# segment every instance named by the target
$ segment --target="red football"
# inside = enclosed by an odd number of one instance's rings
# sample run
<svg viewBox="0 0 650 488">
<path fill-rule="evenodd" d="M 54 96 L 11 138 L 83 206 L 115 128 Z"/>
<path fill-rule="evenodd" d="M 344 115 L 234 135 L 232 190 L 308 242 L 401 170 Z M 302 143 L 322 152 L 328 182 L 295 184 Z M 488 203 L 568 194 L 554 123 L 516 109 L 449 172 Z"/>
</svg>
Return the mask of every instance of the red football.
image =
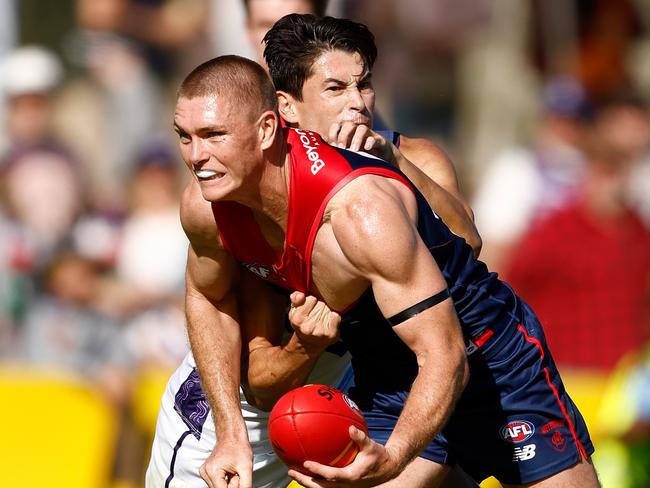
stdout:
<svg viewBox="0 0 650 488">
<path fill-rule="evenodd" d="M 352 425 L 367 433 L 367 426 L 363 415 L 355 403 L 339 390 L 326 385 L 314 384 L 300 387 L 290 391 L 280 398 L 271 411 L 269 422 L 269 436 L 275 453 L 286 465 L 304 471 L 303 464 L 306 460 L 314 461 L 327 465 L 338 467 L 346 466 L 354 460 L 358 451 L 358 445 L 349 437 L 349 426 Z"/>
</svg>

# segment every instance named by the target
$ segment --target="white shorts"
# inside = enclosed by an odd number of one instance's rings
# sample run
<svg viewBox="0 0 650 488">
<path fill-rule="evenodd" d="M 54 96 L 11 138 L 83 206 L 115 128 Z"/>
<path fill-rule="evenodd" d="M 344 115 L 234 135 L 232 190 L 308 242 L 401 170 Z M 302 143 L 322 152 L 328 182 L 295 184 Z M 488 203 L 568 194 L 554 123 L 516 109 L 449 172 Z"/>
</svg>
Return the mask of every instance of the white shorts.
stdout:
<svg viewBox="0 0 650 488">
<path fill-rule="evenodd" d="M 168 381 L 161 403 L 145 484 L 146 488 L 204 488 L 208 487 L 199 474 L 199 469 L 211 453 L 216 442 L 214 423 L 207 402 L 199 384 L 193 356 L 189 353 Z M 292 480 L 287 475 L 287 467 L 275 456 L 268 438 L 268 414 L 248 404 L 240 389 L 241 407 L 253 453 L 253 487 L 258 488 L 283 488 Z M 349 354 L 341 357 L 334 354 L 323 353 L 307 382 L 338 385 L 349 365 Z"/>
</svg>

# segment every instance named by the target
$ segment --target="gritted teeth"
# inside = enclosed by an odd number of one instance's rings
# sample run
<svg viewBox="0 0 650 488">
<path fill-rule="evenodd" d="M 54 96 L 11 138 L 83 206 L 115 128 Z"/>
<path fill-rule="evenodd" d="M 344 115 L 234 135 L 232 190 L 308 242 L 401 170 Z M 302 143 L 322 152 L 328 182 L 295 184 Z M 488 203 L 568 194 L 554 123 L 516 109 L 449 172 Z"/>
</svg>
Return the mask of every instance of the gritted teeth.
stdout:
<svg viewBox="0 0 650 488">
<path fill-rule="evenodd" d="M 224 173 L 220 173 L 216 171 L 204 169 L 197 169 L 199 170 L 195 170 L 195 173 L 198 178 L 202 180 L 217 178 L 223 177 Z"/>
</svg>

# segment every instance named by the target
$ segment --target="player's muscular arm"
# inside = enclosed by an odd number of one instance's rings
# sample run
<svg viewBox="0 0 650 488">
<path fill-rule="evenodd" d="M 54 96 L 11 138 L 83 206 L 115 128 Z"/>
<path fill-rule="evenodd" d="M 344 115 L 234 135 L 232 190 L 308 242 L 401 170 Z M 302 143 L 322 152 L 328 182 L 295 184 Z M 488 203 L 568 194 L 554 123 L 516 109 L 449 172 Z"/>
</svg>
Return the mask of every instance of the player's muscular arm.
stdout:
<svg viewBox="0 0 650 488">
<path fill-rule="evenodd" d="M 453 232 L 464 238 L 474 251 L 474 255 L 478 258 L 482 245 L 481 238 L 474 224 L 473 212 L 460 193 L 457 176 L 452 162 L 438 146 L 425 139 L 401 137 L 400 149 L 381 135 L 362 125 L 357 125 L 350 122 L 336 122 L 331 125 L 326 139 L 330 144 L 356 151 L 364 150 L 397 166 L 415 185 L 420 190 L 431 206 Z"/>
<path fill-rule="evenodd" d="M 454 233 L 464 238 L 474 251 L 474 255 L 478 258 L 482 245 L 482 241 L 474 223 L 474 216 L 471 208 L 464 199 L 459 188 L 457 175 L 452 162 L 438 146 L 425 139 L 408 138 L 402 135 L 399 149 L 395 148 L 396 164 L 418 188 L 423 194 L 434 210 Z"/>
<path fill-rule="evenodd" d="M 289 312 L 289 318 L 297 331 L 285 345 L 281 343 L 283 332 L 283 319 L 286 312 L 286 301 L 272 290 L 268 285 L 251 273 L 244 273 L 241 282 L 242 289 L 241 314 L 242 333 L 244 340 L 244 385 L 246 396 L 250 403 L 263 410 L 270 410 L 281 395 L 304 383 L 321 353 L 338 338 L 338 325 L 341 318 L 322 302 L 295 291 L 291 297 L 292 306 Z"/>
<path fill-rule="evenodd" d="M 397 476 L 401 471 L 440 430 L 450 414 L 468 379 L 468 369 L 461 329 L 451 300 L 447 299 L 396 326 L 394 330 L 416 355 L 419 367 L 419 371 L 399 420 L 384 449 L 357 433 L 357 439 L 361 439 L 361 452 L 350 466 L 339 469 L 306 463 L 307 468 L 328 479 L 349 480 L 350 486 L 371 486 Z M 332 229 L 343 253 L 361 276 L 368 280 L 381 310 L 386 317 L 390 317 L 447 288 L 445 280 L 414 226 L 415 200 L 408 190 L 398 183 L 382 181 L 378 184 L 366 181 L 363 192 L 355 192 L 346 204 L 332 213 Z M 320 486 L 298 475 L 298 481 L 307 486 Z"/>
<path fill-rule="evenodd" d="M 181 207 L 181 222 L 190 241 L 186 272 L 186 293 L 185 300 L 188 335 L 202 385 L 213 412 L 218 442 L 212 454 L 201 468 L 200 473 L 210 487 L 226 487 L 226 476 L 237 474 L 239 478 L 239 487 L 252 487 L 252 452 L 248 442 L 247 431 L 241 412 L 239 394 L 240 374 L 241 338 L 238 317 L 238 308 L 235 287 L 239 267 L 221 247 L 209 205 L 190 184 L 183 196 Z"/>
</svg>

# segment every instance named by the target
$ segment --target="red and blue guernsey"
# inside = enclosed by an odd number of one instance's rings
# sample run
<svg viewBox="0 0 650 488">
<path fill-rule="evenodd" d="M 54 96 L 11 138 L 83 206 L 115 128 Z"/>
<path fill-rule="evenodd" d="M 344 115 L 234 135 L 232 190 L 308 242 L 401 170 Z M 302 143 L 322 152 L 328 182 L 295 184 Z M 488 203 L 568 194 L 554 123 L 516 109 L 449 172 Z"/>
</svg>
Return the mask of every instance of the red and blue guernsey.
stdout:
<svg viewBox="0 0 650 488">
<path fill-rule="evenodd" d="M 399 170 L 384 161 L 328 145 L 316 133 L 294 129 L 283 129 L 291 160 L 288 217 L 284 250 L 280 258 L 265 241 L 250 209 L 235 202 L 219 202 L 211 204 L 224 246 L 242 264 L 265 279 L 289 291 L 309 292 L 311 283 L 311 251 L 327 204 L 334 194 L 355 178 L 369 174 L 395 179 L 411 188 L 418 202 L 418 231 L 444 275 L 465 336 L 471 372 L 469 383 L 445 429 L 420 456 L 444 464 L 460 463 L 463 469 L 479 481 L 492 474 L 506 483 L 528 483 L 547 476 L 573 465 L 593 451 L 584 421 L 565 391 L 547 347 L 543 332 L 533 312 L 513 291 L 473 255 L 472 249 L 463 239 L 453 234 L 431 209 L 422 195 Z M 418 369 L 414 354 L 398 337 L 377 306 L 369 288 L 353 306 L 342 314 L 341 338 L 352 354 L 355 386 L 348 392 L 364 412 L 373 440 L 385 442 L 393 429 Z"/>
</svg>

